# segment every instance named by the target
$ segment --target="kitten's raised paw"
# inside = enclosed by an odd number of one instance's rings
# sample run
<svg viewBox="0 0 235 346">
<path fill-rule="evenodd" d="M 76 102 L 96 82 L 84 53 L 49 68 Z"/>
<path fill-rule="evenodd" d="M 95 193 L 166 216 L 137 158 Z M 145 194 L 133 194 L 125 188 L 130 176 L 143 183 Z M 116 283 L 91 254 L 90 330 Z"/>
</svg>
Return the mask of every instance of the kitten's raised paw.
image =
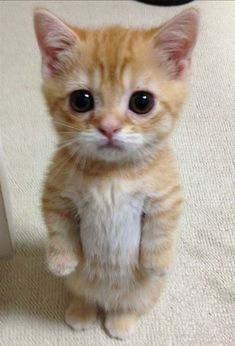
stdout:
<svg viewBox="0 0 235 346">
<path fill-rule="evenodd" d="M 68 325 L 73 329 L 77 331 L 80 331 L 88 329 L 93 326 L 96 321 L 97 317 L 97 310 L 95 306 L 87 304 L 79 298 L 75 298 L 70 304 L 66 311 L 65 316 L 65 320 Z"/>
<path fill-rule="evenodd" d="M 105 327 L 107 331 L 110 336 L 122 340 L 127 338 L 134 333 L 137 322 L 137 316 L 133 313 L 121 313 L 117 314 L 113 313 L 114 314 L 111 313 L 107 315 L 105 323 Z"/>
<path fill-rule="evenodd" d="M 47 262 L 49 270 L 55 275 L 58 276 L 66 276 L 68 275 L 74 271 L 78 264 L 78 260 L 76 256 L 72 253 L 66 252 L 58 254 L 48 251 L 47 254 Z"/>
</svg>

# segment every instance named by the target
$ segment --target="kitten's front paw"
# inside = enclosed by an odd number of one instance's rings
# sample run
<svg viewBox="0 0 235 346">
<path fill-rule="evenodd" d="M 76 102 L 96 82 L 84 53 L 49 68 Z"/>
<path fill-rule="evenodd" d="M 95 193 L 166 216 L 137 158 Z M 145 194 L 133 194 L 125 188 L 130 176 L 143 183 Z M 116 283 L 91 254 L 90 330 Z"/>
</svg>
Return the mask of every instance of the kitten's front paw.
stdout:
<svg viewBox="0 0 235 346">
<path fill-rule="evenodd" d="M 60 253 L 56 253 L 55 251 L 50 251 L 50 248 L 47 252 L 47 262 L 49 270 L 55 275 L 58 276 L 66 276 L 73 272 L 77 266 L 78 264 L 78 260 L 77 256 L 73 253 L 61 251 Z"/>
</svg>

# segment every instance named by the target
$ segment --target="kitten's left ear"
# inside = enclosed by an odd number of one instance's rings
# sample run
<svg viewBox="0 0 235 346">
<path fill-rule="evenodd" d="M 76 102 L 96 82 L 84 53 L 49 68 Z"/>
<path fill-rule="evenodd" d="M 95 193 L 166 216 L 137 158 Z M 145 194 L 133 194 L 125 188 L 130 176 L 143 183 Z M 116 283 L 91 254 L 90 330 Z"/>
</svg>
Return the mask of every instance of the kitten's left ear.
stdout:
<svg viewBox="0 0 235 346">
<path fill-rule="evenodd" d="M 74 32 L 62 21 L 54 15 L 48 11 L 44 9 L 37 9 L 34 13 L 34 23 L 35 31 L 39 47 L 41 51 L 42 57 L 42 73 L 44 78 L 48 79 L 59 73 L 63 70 L 66 63 L 71 59 L 73 48 L 78 40 L 78 38 Z"/>
<path fill-rule="evenodd" d="M 154 49 L 157 53 L 157 55 L 160 60 L 161 64 L 165 64 L 168 73 L 171 79 L 179 79 L 183 77 L 187 69 L 190 65 L 192 52 L 197 40 L 198 33 L 199 27 L 199 13 L 196 9 L 192 8 L 184 11 L 162 26 L 156 34 L 153 39 Z"/>
</svg>

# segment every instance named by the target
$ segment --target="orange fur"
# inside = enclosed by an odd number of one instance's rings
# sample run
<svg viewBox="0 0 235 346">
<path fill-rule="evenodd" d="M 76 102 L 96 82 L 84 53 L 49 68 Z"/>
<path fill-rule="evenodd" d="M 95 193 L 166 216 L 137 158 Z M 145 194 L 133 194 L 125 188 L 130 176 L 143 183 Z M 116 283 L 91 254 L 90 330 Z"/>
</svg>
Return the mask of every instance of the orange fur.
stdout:
<svg viewBox="0 0 235 346">
<path fill-rule="evenodd" d="M 196 41 L 198 18 L 197 12 L 192 8 L 159 28 L 140 30 L 115 26 L 93 30 L 69 27 L 44 9 L 35 12 L 35 28 L 43 59 L 43 91 L 59 140 L 58 149 L 53 158 L 45 182 L 42 204 L 44 218 L 48 228 L 49 237 L 47 255 L 48 264 L 51 271 L 60 276 L 66 276 L 68 286 L 74 297 L 66 315 L 67 322 L 77 329 L 82 329 L 95 320 L 97 305 L 106 312 L 106 327 L 110 335 L 122 339 L 132 331 L 139 316 L 149 310 L 158 299 L 165 284 L 167 271 L 172 261 L 176 229 L 183 201 L 176 167 L 167 140 L 173 129 L 186 96 L 188 68 L 191 58 L 191 52 Z M 125 134 L 121 151 L 109 149 L 104 153 L 96 148 L 98 132 L 105 122 L 114 120 Z M 68 101 L 71 93 L 79 88 L 91 91 L 95 101 L 95 109 L 80 115 L 71 108 Z M 132 93 L 139 90 L 149 91 L 155 99 L 154 107 L 144 116 L 133 113 L 127 106 Z M 88 150 L 90 143 L 86 136 L 92 133 L 92 149 Z"/>
</svg>

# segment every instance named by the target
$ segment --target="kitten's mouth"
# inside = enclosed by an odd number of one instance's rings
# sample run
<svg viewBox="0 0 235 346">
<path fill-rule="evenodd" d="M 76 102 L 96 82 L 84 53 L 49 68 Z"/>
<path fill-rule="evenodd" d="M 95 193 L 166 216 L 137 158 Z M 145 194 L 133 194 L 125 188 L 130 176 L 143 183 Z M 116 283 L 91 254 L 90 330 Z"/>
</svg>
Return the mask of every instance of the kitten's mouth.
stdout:
<svg viewBox="0 0 235 346">
<path fill-rule="evenodd" d="M 107 142 L 106 144 L 99 146 L 99 149 L 111 149 L 122 150 L 121 146 L 114 143 L 110 141 L 111 142 Z"/>
</svg>

